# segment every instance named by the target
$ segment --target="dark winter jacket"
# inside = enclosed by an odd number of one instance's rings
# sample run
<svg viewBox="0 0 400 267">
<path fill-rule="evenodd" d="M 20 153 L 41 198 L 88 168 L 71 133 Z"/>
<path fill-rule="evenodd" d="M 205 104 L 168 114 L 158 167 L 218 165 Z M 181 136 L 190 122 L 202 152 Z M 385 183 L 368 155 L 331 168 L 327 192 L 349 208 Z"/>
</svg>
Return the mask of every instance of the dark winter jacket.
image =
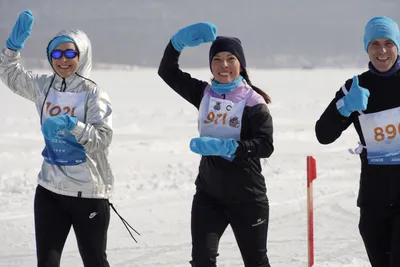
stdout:
<svg viewBox="0 0 400 267">
<path fill-rule="evenodd" d="M 360 155 L 361 163 L 360 188 L 357 202 L 358 206 L 391 206 L 400 204 L 400 165 L 372 165 L 368 163 L 366 149 L 364 148 Z M 363 113 L 367 114 L 395 108 L 400 106 L 400 72 L 388 77 L 379 76 L 369 71 L 359 74 L 359 85 L 370 91 L 367 108 Z M 330 144 L 340 137 L 341 133 L 353 124 L 359 136 L 361 143 L 365 146 L 365 142 L 359 119 L 360 114 L 354 111 L 348 118 L 341 115 L 336 107 L 336 102 L 344 96 L 343 90 L 339 90 L 335 97 L 318 120 L 315 129 L 318 141 L 322 144 Z M 351 87 L 352 81 L 351 79 L 344 84 L 348 92 Z M 398 124 L 396 129 L 400 130 Z"/>
<path fill-rule="evenodd" d="M 273 131 L 272 118 L 265 102 L 252 106 L 246 106 L 243 113 L 240 140 L 235 155 L 235 159 L 231 162 L 221 157 L 215 156 L 202 156 L 199 168 L 199 172 L 196 182 L 197 190 L 201 190 L 210 195 L 222 201 L 233 202 L 249 201 L 266 198 L 266 189 L 265 180 L 261 172 L 260 158 L 268 158 L 272 153 L 274 149 L 273 144 Z M 178 62 L 180 54 L 169 42 L 160 64 L 158 72 L 161 78 L 175 91 L 198 109 L 204 94 L 205 89 L 209 84 L 191 77 L 191 75 L 180 70 Z M 225 98 L 225 95 L 221 95 L 220 98 Z M 234 91 L 228 94 L 235 94 L 235 89 Z"/>
</svg>

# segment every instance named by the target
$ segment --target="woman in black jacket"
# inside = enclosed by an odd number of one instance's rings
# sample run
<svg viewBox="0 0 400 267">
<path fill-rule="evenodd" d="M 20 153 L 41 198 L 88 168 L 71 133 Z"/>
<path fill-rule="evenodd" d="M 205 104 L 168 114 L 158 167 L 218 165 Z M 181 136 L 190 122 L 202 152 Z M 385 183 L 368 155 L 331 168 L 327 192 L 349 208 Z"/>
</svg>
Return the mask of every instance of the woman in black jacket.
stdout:
<svg viewBox="0 0 400 267">
<path fill-rule="evenodd" d="M 181 29 L 173 36 L 164 53 L 158 72 L 162 79 L 175 91 L 199 110 L 199 117 L 198 121 L 200 137 L 191 139 L 190 147 L 193 152 L 202 155 L 192 207 L 192 267 L 216 266 L 219 240 L 228 225 L 232 227 L 246 267 L 269 267 L 266 244 L 269 215 L 269 208 L 264 177 L 261 172 L 260 158 L 268 158 L 273 152 L 273 135 L 272 119 L 266 104 L 270 102 L 269 96 L 251 83 L 247 74 L 245 56 L 239 39 L 232 37 L 216 37 L 216 26 L 210 23 L 197 23 Z M 193 78 L 179 68 L 178 62 L 181 50 L 187 46 L 196 46 L 201 43 L 213 41 L 209 52 L 210 68 L 214 78 L 211 84 Z"/>
<path fill-rule="evenodd" d="M 366 24 L 364 38 L 364 47 L 370 58 L 369 70 L 347 81 L 338 92 L 316 124 L 316 135 L 320 143 L 327 144 L 334 142 L 352 123 L 360 137 L 360 144 L 355 153 L 360 154 L 361 164 L 360 186 L 357 204 L 360 208 L 359 230 L 364 242 L 372 267 L 379 267 L 400 266 L 400 120 L 400 62 L 398 57 L 399 41 L 400 36 L 398 26 L 394 21 L 386 17 L 374 17 Z"/>
</svg>

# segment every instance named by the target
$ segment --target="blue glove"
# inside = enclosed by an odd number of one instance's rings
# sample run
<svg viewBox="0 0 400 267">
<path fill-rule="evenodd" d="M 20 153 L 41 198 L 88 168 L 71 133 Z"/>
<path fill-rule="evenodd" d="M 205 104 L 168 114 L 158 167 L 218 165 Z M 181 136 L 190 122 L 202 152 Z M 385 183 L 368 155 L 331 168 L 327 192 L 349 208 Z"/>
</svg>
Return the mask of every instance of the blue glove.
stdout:
<svg viewBox="0 0 400 267">
<path fill-rule="evenodd" d="M 351 87 L 349 93 L 339 100 L 336 104 L 338 110 L 343 116 L 348 117 L 349 117 L 352 112 L 357 111 L 362 111 L 366 110 L 368 102 L 368 98 L 370 95 L 370 93 L 368 89 L 359 86 L 358 76 L 354 76 L 353 79 Z"/>
<path fill-rule="evenodd" d="M 237 142 L 233 139 L 221 140 L 216 138 L 206 137 L 200 137 L 198 138 L 193 138 L 190 143 L 190 148 L 192 152 L 202 155 L 207 156 L 230 156 L 234 154 L 238 146 Z"/>
<path fill-rule="evenodd" d="M 206 22 L 198 22 L 200 23 L 193 24 L 185 27 L 181 29 L 176 33 L 172 36 L 171 41 L 173 46 L 177 51 L 181 52 L 186 46 L 191 47 L 197 46 L 202 43 L 214 41 L 216 38 L 217 27 L 214 24 Z"/>
<path fill-rule="evenodd" d="M 76 117 L 72 117 L 67 115 L 60 115 L 62 116 L 57 116 L 48 118 L 42 125 L 41 129 L 43 134 L 45 138 L 50 139 L 56 136 L 58 132 L 62 130 L 66 130 L 70 131 L 74 129 L 75 128 L 78 121 Z"/>
<path fill-rule="evenodd" d="M 10 49 L 17 51 L 22 49 L 31 32 L 34 19 L 32 14 L 31 11 L 27 10 L 19 14 L 18 19 L 15 24 L 9 37 L 6 42 L 6 46 Z"/>
</svg>

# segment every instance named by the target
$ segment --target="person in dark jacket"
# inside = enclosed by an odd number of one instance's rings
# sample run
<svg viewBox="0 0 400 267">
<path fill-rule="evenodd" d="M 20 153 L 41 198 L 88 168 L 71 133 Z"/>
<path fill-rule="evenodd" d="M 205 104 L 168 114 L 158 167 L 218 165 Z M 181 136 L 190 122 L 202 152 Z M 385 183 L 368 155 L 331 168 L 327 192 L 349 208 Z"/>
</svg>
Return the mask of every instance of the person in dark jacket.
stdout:
<svg viewBox="0 0 400 267">
<path fill-rule="evenodd" d="M 352 152 L 360 155 L 361 163 L 360 186 L 357 204 L 360 208 L 359 230 L 361 235 L 372 267 L 379 267 L 400 266 L 400 71 L 400 63 L 398 53 L 400 38 L 398 25 L 392 19 L 385 17 L 374 17 L 366 24 L 364 36 L 364 47 L 369 56 L 369 70 L 347 81 L 337 93 L 316 124 L 316 134 L 318 141 L 322 144 L 330 144 L 340 137 L 341 133 L 353 124 L 359 136 L 359 147 Z"/>
<path fill-rule="evenodd" d="M 170 87 L 199 110 L 198 125 L 200 136 L 191 140 L 190 148 L 193 152 L 202 155 L 196 185 L 196 192 L 193 199 L 191 218 L 192 246 L 192 259 L 190 263 L 194 267 L 216 266 L 219 241 L 227 226 L 231 225 L 233 231 L 246 267 L 270 267 L 266 246 L 269 217 L 269 207 L 266 191 L 265 179 L 262 174 L 260 159 L 270 157 L 273 151 L 273 128 L 272 119 L 267 104 L 271 101 L 267 94 L 252 84 L 247 73 L 245 56 L 240 39 L 233 37 L 217 37 L 215 25 L 210 23 L 197 23 L 181 29 L 171 38 L 160 64 L 158 73 Z M 211 84 L 193 78 L 179 68 L 178 60 L 184 47 L 197 45 L 213 41 L 209 51 L 209 61 L 213 79 Z"/>
</svg>

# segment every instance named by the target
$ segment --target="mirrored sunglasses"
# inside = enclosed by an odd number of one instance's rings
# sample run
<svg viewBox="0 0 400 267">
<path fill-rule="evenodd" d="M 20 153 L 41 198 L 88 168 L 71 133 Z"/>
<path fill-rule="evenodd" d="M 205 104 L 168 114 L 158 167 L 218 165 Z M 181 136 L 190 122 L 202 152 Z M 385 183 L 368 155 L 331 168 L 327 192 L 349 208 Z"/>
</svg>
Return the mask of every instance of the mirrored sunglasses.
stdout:
<svg viewBox="0 0 400 267">
<path fill-rule="evenodd" d="M 79 54 L 79 52 L 75 50 L 69 49 L 64 51 L 60 50 L 53 50 L 51 53 L 51 57 L 54 59 L 58 59 L 62 58 L 63 54 L 67 59 L 72 59 L 78 56 Z"/>
</svg>

